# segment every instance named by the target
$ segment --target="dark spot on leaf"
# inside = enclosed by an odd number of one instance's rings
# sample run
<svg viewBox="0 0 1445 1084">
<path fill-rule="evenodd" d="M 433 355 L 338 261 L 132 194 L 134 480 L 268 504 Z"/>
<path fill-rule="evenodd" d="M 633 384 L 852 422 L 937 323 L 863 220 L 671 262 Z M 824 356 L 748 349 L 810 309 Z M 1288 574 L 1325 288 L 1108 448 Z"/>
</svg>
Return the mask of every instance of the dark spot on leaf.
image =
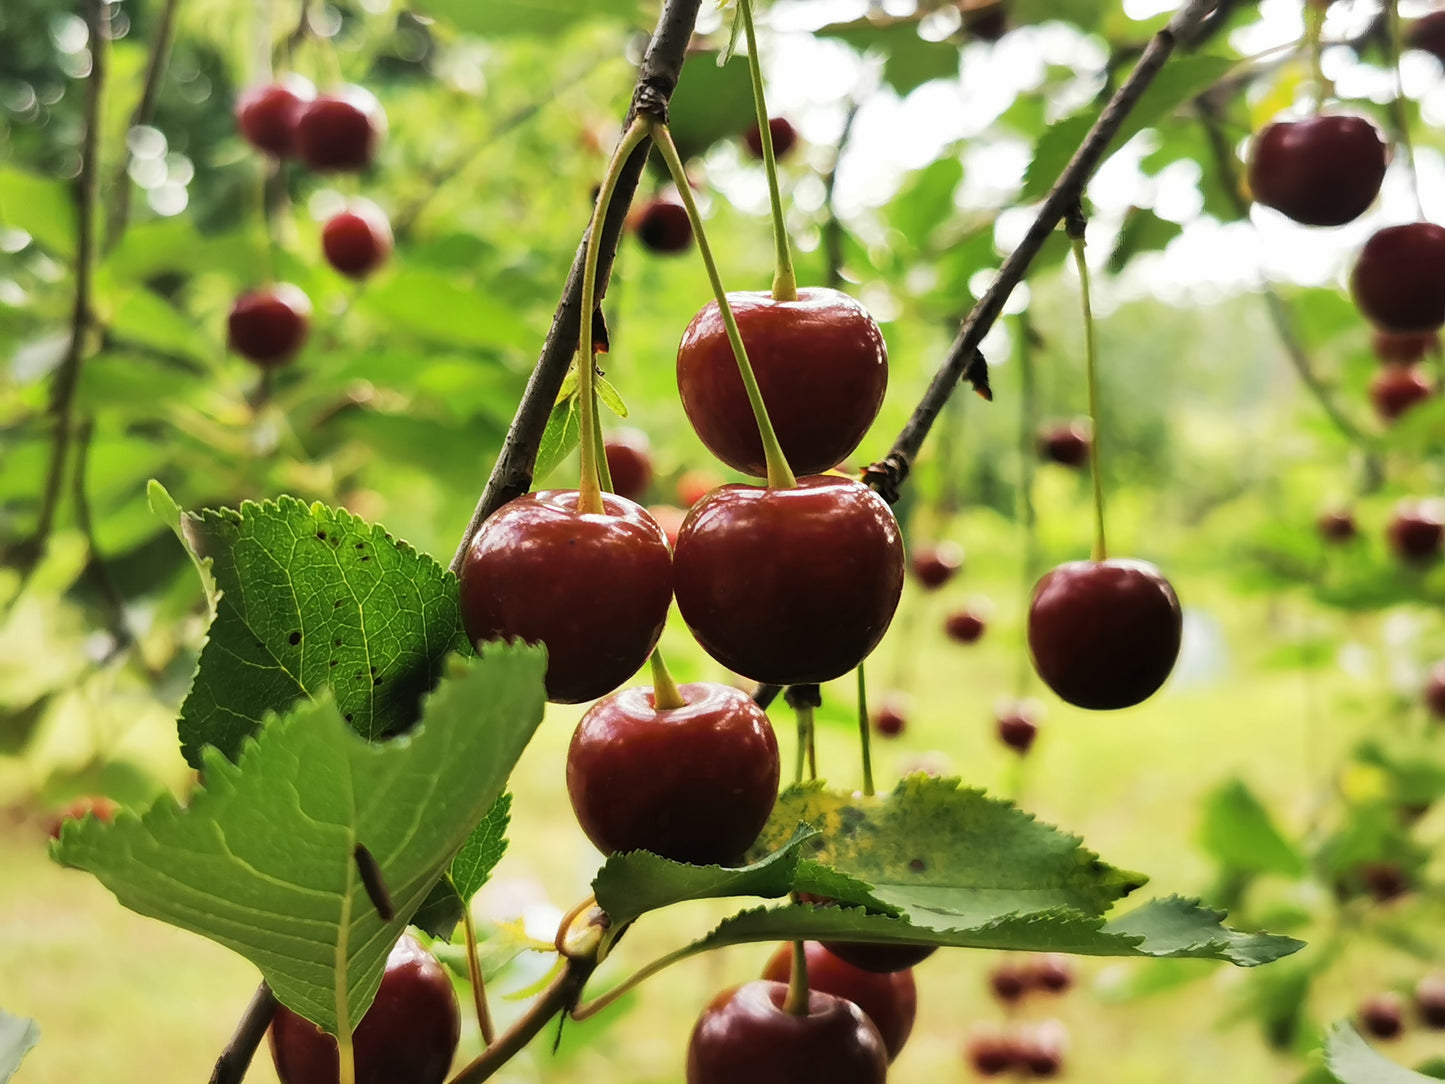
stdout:
<svg viewBox="0 0 1445 1084">
<path fill-rule="evenodd" d="M 333 640 L 333 646 L 341 646 L 342 642 L 341 639 L 338 638 Z"/>
<path fill-rule="evenodd" d="M 926 868 L 926 862 L 920 858 L 912 858 L 909 863 L 909 868 L 912 872 L 919 873 L 923 872 Z"/>
<path fill-rule="evenodd" d="M 329 661 L 329 667 L 335 667 L 337 664 L 337 660 L 333 659 Z"/>
<path fill-rule="evenodd" d="M 339 608 L 344 605 L 344 600 L 339 599 L 334 601 L 333 608 Z"/>
<path fill-rule="evenodd" d="M 325 531 L 317 531 L 316 538 L 320 540 L 326 540 L 327 536 Z"/>
<path fill-rule="evenodd" d="M 288 638 L 288 642 L 293 646 L 299 644 L 302 638 L 300 630 L 291 632 Z"/>
<path fill-rule="evenodd" d="M 373 665 L 370 668 L 370 673 L 374 675 L 377 671 L 377 667 Z"/>
<path fill-rule="evenodd" d="M 361 557 L 361 562 L 366 562 L 371 559 L 370 555 L 368 555 Z"/>
<path fill-rule="evenodd" d="M 355 544 L 355 548 L 359 550 L 364 549 L 364 542 L 359 542 Z"/>
<path fill-rule="evenodd" d="M 359 670 L 355 672 L 354 677 L 357 680 L 364 680 L 368 676 L 363 672 Z"/>
<path fill-rule="evenodd" d="M 373 679 L 373 686 L 380 686 L 383 680 L 380 676 Z"/>
<path fill-rule="evenodd" d="M 258 648 L 264 648 L 265 646 L 264 642 L 257 640 L 255 646 Z"/>
<path fill-rule="evenodd" d="M 347 713 L 345 716 L 345 721 L 350 724 L 353 720 L 353 713 Z"/>
</svg>

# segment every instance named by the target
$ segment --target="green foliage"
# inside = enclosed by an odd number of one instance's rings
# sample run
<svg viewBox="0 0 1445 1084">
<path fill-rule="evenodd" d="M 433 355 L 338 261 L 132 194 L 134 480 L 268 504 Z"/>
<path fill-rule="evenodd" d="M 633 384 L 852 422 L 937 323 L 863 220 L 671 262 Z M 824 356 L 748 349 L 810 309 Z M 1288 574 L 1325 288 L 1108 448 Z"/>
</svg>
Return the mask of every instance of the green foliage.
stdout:
<svg viewBox="0 0 1445 1084">
<path fill-rule="evenodd" d="M 934 79 L 954 77 L 958 72 L 960 58 L 957 44 L 949 41 L 929 41 L 921 37 L 915 24 L 905 21 L 890 23 L 861 20 L 853 23 L 828 25 L 818 31 L 819 36 L 842 40 L 861 53 L 873 53 L 881 57 L 883 79 L 901 96 Z"/>
<path fill-rule="evenodd" d="M 1305 873 L 1305 863 L 1297 848 L 1281 833 L 1256 795 L 1242 781 L 1235 779 L 1221 784 L 1205 801 L 1200 844 L 1226 870 L 1252 874 L 1272 873 L 1295 877 Z"/>
<path fill-rule="evenodd" d="M 1339 1022 L 1331 1029 L 1325 1040 L 1326 1067 L 1339 1084 L 1415 1084 L 1437 1078 L 1408 1070 L 1398 1066 L 1370 1048 L 1348 1022 Z"/>
<path fill-rule="evenodd" d="M 471 0 L 427 0 L 421 7 L 430 14 L 446 20 L 458 29 L 490 38 L 513 36 L 551 37 L 558 28 L 583 19 L 636 18 L 642 5 L 636 0 L 488 0 L 484 3 L 476 3 Z"/>
<path fill-rule="evenodd" d="M 14 1016 L 0 1009 L 0 1084 L 8 1082 L 18 1069 L 26 1054 L 40 1041 L 40 1030 L 35 1020 Z"/>
</svg>

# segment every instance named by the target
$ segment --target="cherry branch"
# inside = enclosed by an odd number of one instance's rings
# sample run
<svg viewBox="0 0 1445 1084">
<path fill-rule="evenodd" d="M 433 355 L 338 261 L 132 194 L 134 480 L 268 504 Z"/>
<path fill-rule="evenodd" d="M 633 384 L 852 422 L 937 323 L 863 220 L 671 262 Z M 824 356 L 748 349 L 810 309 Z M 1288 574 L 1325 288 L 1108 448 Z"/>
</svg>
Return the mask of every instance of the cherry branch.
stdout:
<svg viewBox="0 0 1445 1084">
<path fill-rule="evenodd" d="M 529 491 L 542 434 L 579 342 L 582 290 L 586 253 L 591 231 L 590 225 L 578 246 L 569 275 L 541 353 L 513 419 L 500 454 L 451 563 L 453 573 L 459 569 L 469 543 L 484 520 L 501 505 Z M 667 106 L 679 78 L 702 0 L 666 0 L 654 33 L 643 58 L 628 113 L 621 128 L 625 131 L 637 116 L 649 116 L 666 123 Z M 645 140 L 628 158 L 619 174 L 615 192 L 602 223 L 597 270 L 597 302 L 604 296 L 621 234 L 651 143 Z"/>
<path fill-rule="evenodd" d="M 232 1036 L 216 1062 L 208 1084 L 240 1084 L 278 1006 L 278 1002 L 266 983 L 262 982 L 248 1004 Z"/>
<path fill-rule="evenodd" d="M 449 1084 L 478 1084 L 489 1079 L 508 1061 L 527 1046 L 536 1035 L 557 1015 L 572 1010 L 597 963 L 588 957 L 566 958 L 564 969 L 520 1017 L 476 1058 L 453 1077 Z"/>
</svg>

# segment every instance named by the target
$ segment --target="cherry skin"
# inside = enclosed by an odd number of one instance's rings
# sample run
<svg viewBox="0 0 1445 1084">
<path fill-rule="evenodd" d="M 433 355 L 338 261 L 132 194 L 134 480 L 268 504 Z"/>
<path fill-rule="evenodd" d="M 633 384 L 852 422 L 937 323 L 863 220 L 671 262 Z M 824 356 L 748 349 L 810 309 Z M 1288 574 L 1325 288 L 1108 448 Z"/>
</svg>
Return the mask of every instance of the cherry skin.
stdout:
<svg viewBox="0 0 1445 1084">
<path fill-rule="evenodd" d="M 1398 505 L 1387 528 L 1387 539 L 1392 549 L 1401 560 L 1414 564 L 1426 564 L 1438 558 L 1445 542 L 1445 507 L 1434 501 L 1405 501 Z"/>
<path fill-rule="evenodd" d="M 1351 276 L 1351 293 L 1359 310 L 1379 328 L 1396 333 L 1424 333 L 1438 330 L 1445 322 L 1445 229 L 1427 221 L 1382 228 L 1367 241 L 1358 258 Z"/>
<path fill-rule="evenodd" d="M 377 996 L 353 1032 L 356 1084 L 392 1084 L 403 1080 L 411 1084 L 441 1084 L 446 1078 L 460 1037 L 460 1014 L 457 998 L 446 970 L 410 935 L 403 935 L 391 951 Z M 340 1079 L 337 1040 L 282 1005 L 278 1007 L 270 1028 L 270 1046 L 280 1084 L 335 1084 Z"/>
<path fill-rule="evenodd" d="M 1056 953 L 1048 953 L 1037 957 L 1030 961 L 1027 967 L 1030 983 L 1033 988 L 1056 994 L 1065 992 L 1072 986 L 1074 978 L 1073 966 L 1067 957 Z"/>
<path fill-rule="evenodd" d="M 1371 996 L 1361 1003 L 1357 1011 L 1359 1022 L 1366 1033 L 1378 1039 L 1392 1039 L 1398 1037 L 1404 1029 L 1404 1003 L 1400 995 L 1392 991 L 1386 991 Z"/>
<path fill-rule="evenodd" d="M 578 513 L 576 490 L 552 490 L 525 495 L 506 504 L 483 523 L 468 547 L 459 576 L 463 624 L 472 643 L 505 637 L 544 643 L 548 649 L 547 692 L 553 703 L 576 703 L 594 699 L 618 687 L 644 665 L 662 633 L 671 597 L 671 561 L 667 538 L 644 508 L 613 494 L 602 494 L 605 515 Z"/>
<path fill-rule="evenodd" d="M 1412 23 L 1406 37 L 1407 44 L 1410 48 L 1422 50 L 1431 54 L 1445 64 L 1445 11 L 1434 11 L 1423 16 Z"/>
<path fill-rule="evenodd" d="M 903 589 L 904 557 L 898 525 L 888 505 L 867 486 L 840 476 L 801 477 L 796 488 L 774 489 L 734 484 L 722 486 L 692 507 L 679 533 L 673 572 L 679 610 L 694 636 L 710 655 L 732 671 L 757 681 L 786 685 L 820 683 L 848 673 L 877 645 L 890 623 Z"/>
<path fill-rule="evenodd" d="M 1424 689 L 1423 698 L 1429 712 L 1435 719 L 1445 719 L 1445 661 L 1435 663 L 1431 668 Z"/>
<path fill-rule="evenodd" d="M 853 966 L 862 970 L 878 974 L 890 974 L 907 971 L 936 952 L 936 946 L 905 945 L 859 942 L 823 942 L 824 946 L 830 952 Z"/>
<path fill-rule="evenodd" d="M 646 434 L 636 429 L 624 428 L 618 430 L 604 441 L 604 450 L 614 492 L 632 501 L 640 501 L 650 485 L 653 473 L 649 451 L 649 442 Z"/>
<path fill-rule="evenodd" d="M 1445 975 L 1434 973 L 1421 978 L 1415 987 L 1414 998 L 1417 1010 L 1422 1020 L 1428 1028 L 1437 1029 L 1445 1028 Z"/>
<path fill-rule="evenodd" d="M 871 721 L 873 727 L 881 736 L 891 738 L 901 735 L 907 727 L 907 716 L 904 700 L 901 696 L 891 695 L 884 698 L 883 702 L 873 714 Z"/>
<path fill-rule="evenodd" d="M 964 609 L 950 614 L 945 620 L 945 632 L 950 639 L 961 644 L 973 644 L 980 639 L 986 628 L 986 621 L 972 609 Z"/>
<path fill-rule="evenodd" d="M 805 947 L 809 988 L 856 1004 L 874 1025 L 883 1041 L 890 1063 L 898 1056 L 913 1028 L 917 1004 L 916 982 L 910 970 L 885 975 L 865 971 L 847 963 L 816 942 L 806 942 Z M 786 984 L 790 979 L 793 948 L 785 943 L 770 958 L 762 974 L 763 979 Z"/>
<path fill-rule="evenodd" d="M 772 117 L 768 122 L 775 158 L 782 159 L 792 150 L 797 141 L 797 132 L 791 122 L 782 117 Z M 744 133 L 743 140 L 748 151 L 752 157 L 759 160 L 763 159 L 763 146 L 759 127 L 755 121 Z"/>
<path fill-rule="evenodd" d="M 275 158 L 286 158 L 295 155 L 294 136 L 296 125 L 302 111 L 315 96 L 315 88 L 308 80 L 295 75 L 289 75 L 277 83 L 253 87 L 244 92 L 238 100 L 235 112 L 238 128 L 243 136 L 251 145 Z"/>
<path fill-rule="evenodd" d="M 1352 540 L 1358 536 L 1358 528 L 1353 514 L 1347 510 L 1328 510 L 1320 514 L 1316 521 L 1316 527 L 1320 536 L 1324 541 L 1332 543 L 1344 543 Z"/>
<path fill-rule="evenodd" d="M 1053 425 L 1046 428 L 1039 434 L 1038 445 L 1040 457 L 1046 461 L 1073 468 L 1080 468 L 1088 463 L 1091 450 L 1091 436 L 1087 422 L 1075 421 Z"/>
<path fill-rule="evenodd" d="M 1339 226 L 1358 218 L 1376 199 L 1388 164 L 1388 146 L 1380 130 L 1369 119 L 1358 116 L 1322 115 L 1304 119 L 1270 124 L 1254 139 L 1249 166 L 1249 182 L 1256 201 L 1279 211 L 1298 223 L 1314 226 Z"/>
<path fill-rule="evenodd" d="M 1031 701 L 1026 701 L 996 715 L 996 730 L 999 740 L 1006 746 L 1021 755 L 1028 754 L 1035 740 L 1038 729 L 1038 707 Z"/>
<path fill-rule="evenodd" d="M 1063 1068 L 1065 1039 L 1061 1027 L 1056 1024 L 1052 1027 L 1046 1025 L 1025 1029 L 1016 1039 L 1015 1064 L 1036 1078 L 1051 1078 L 1057 1076 Z"/>
<path fill-rule="evenodd" d="M 392 251 L 393 237 L 389 222 L 379 207 L 367 200 L 356 200 L 345 210 L 329 218 L 322 228 L 322 246 L 324 255 L 333 268 L 344 275 L 359 279 L 368 276 L 386 261 Z"/>
<path fill-rule="evenodd" d="M 1015 1003 L 1023 998 L 1030 988 L 1030 976 L 1020 964 L 1013 962 L 1004 962 L 995 967 L 989 974 L 989 985 L 994 997 L 1005 1004 Z"/>
<path fill-rule="evenodd" d="M 745 692 L 723 684 L 697 683 L 679 687 L 687 706 L 657 711 L 650 688 L 629 688 L 602 699 L 590 708 L 576 728 L 567 757 L 567 790 L 584 833 L 605 854 L 643 849 L 681 863 L 737 865 L 766 823 L 775 803 L 780 775 L 779 749 L 767 715 Z"/>
<path fill-rule="evenodd" d="M 370 166 L 374 160 L 386 126 L 384 113 L 375 97 L 363 88 L 348 86 L 331 95 L 320 96 L 306 106 L 299 118 L 295 130 L 295 147 L 298 157 L 310 168 L 318 172 L 359 172 Z"/>
<path fill-rule="evenodd" d="M 983 41 L 998 42 L 1010 28 L 1005 5 L 1001 2 L 989 7 L 968 9 L 963 12 L 963 27 L 970 35 Z"/>
<path fill-rule="evenodd" d="M 1372 348 L 1382 362 L 1408 365 L 1422 360 L 1429 354 L 1438 354 L 1440 350 L 1440 338 L 1438 332 L 1408 333 L 1395 333 L 1377 330 L 1372 333 Z"/>
<path fill-rule="evenodd" d="M 879 326 L 859 302 L 837 290 L 806 287 L 794 301 L 775 301 L 767 292 L 736 292 L 727 294 L 771 422 L 789 465 L 799 475 L 816 474 L 833 468 L 853 453 L 879 412 L 888 380 L 887 350 Z M 762 478 L 767 472 L 760 435 L 716 301 L 711 301 L 693 319 L 683 334 L 677 357 L 678 386 L 684 410 L 702 442 L 724 463 L 743 473 Z"/>
<path fill-rule="evenodd" d="M 921 546 L 913 552 L 910 561 L 910 570 L 921 585 L 928 590 L 934 590 L 944 585 L 956 574 L 963 562 L 963 550 L 956 543 L 945 541 L 932 545 Z"/>
<path fill-rule="evenodd" d="M 306 295 L 296 286 L 285 282 L 244 294 L 235 301 L 228 316 L 228 345 L 231 350 L 265 369 L 291 361 L 308 337 L 312 306 Z"/>
<path fill-rule="evenodd" d="M 1115 710 L 1139 704 L 1163 686 L 1178 656 L 1182 631 L 1182 616 L 1179 602 L 1170 584 L 1154 566 L 1142 561 L 1110 560 L 1102 562 L 1082 561 L 1063 564 L 1045 575 L 1035 587 L 1028 616 L 1028 642 L 1037 673 L 1065 702 L 1091 710 Z"/>
<path fill-rule="evenodd" d="M 1419 370 L 1418 366 L 1388 365 L 1377 372 L 1370 382 L 1369 393 L 1376 412 L 1383 421 L 1392 422 L 1398 419 L 1409 410 L 1434 395 L 1433 385 Z"/>
<path fill-rule="evenodd" d="M 1018 1054 L 1015 1043 L 1010 1036 L 988 1033 L 972 1036 L 966 1045 L 965 1055 L 977 1075 L 987 1077 L 1000 1076 L 1014 1068 Z"/>
<path fill-rule="evenodd" d="M 689 250 L 693 241 L 693 230 L 686 208 L 675 196 L 658 196 L 641 205 L 631 217 L 632 228 L 640 243 L 650 251 L 660 254 L 676 254 Z"/>
<path fill-rule="evenodd" d="M 826 1081 L 830 1084 L 883 1084 L 887 1074 L 888 1055 L 877 1029 L 854 1003 L 816 990 L 809 990 L 807 1015 L 795 1014 L 783 1009 L 788 990 L 787 984 L 760 980 L 720 993 L 702 1013 L 689 1039 L 686 1084 L 797 1084 L 801 1081 Z"/>
</svg>

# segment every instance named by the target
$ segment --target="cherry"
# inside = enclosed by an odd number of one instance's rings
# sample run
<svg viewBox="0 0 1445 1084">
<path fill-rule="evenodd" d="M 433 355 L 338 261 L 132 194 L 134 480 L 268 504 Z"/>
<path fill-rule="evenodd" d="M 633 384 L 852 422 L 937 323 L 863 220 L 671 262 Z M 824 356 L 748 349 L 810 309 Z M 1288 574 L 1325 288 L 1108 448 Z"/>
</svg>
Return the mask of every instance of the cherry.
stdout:
<svg viewBox="0 0 1445 1084">
<path fill-rule="evenodd" d="M 1056 953 L 1048 953 L 1034 958 L 1027 967 L 1030 983 L 1034 988 L 1057 994 L 1065 992 L 1072 986 L 1074 978 L 1073 966 L 1067 957 Z"/>
<path fill-rule="evenodd" d="M 1326 510 L 1317 518 L 1316 525 L 1319 535 L 1327 542 L 1338 543 L 1347 542 L 1357 537 L 1358 529 L 1353 514 L 1347 510 Z"/>
<path fill-rule="evenodd" d="M 890 695 L 885 697 L 879 708 L 873 713 L 871 722 L 875 730 L 882 736 L 892 738 L 902 734 L 907 724 L 906 704 L 902 695 Z"/>
<path fill-rule="evenodd" d="M 970 644 L 978 642 L 986 628 L 986 621 L 973 608 L 952 612 L 945 620 L 945 631 L 949 638 L 959 643 Z"/>
<path fill-rule="evenodd" d="M 646 492 L 652 478 L 652 467 L 649 452 L 649 442 L 646 434 L 637 429 L 623 428 L 604 441 L 604 451 L 614 491 L 628 500 L 639 501 Z"/>
<path fill-rule="evenodd" d="M 1433 395 L 1433 385 L 1415 366 L 1389 365 L 1376 372 L 1370 383 L 1369 392 L 1376 412 L 1386 423 L 1396 420 L 1413 407 Z"/>
<path fill-rule="evenodd" d="M 1407 873 L 1395 862 L 1369 862 L 1360 867 L 1360 877 L 1373 900 L 1380 903 L 1385 903 L 1398 898 L 1408 892 L 1411 886 Z"/>
<path fill-rule="evenodd" d="M 1423 697 L 1427 708 L 1431 715 L 1437 719 L 1445 719 L 1445 661 L 1435 663 L 1431 668 L 1424 689 Z"/>
<path fill-rule="evenodd" d="M 790 468 L 798 474 L 815 474 L 831 469 L 852 454 L 876 417 L 888 382 L 887 352 L 880 327 L 858 301 L 834 289 L 806 288 L 793 301 L 776 301 L 767 292 L 735 292 L 727 295 L 772 424 Z M 716 300 L 710 302 L 692 319 L 678 347 L 677 376 L 683 408 L 700 439 L 724 464 L 759 478 L 767 474 L 761 437 Z"/>
<path fill-rule="evenodd" d="M 1066 1037 L 1061 1026 L 1054 1022 L 1023 1030 L 1016 1039 L 1014 1055 L 1015 1064 L 1035 1077 L 1048 1078 L 1058 1075 L 1063 1066 Z"/>
<path fill-rule="evenodd" d="M 989 984 L 993 994 L 997 999 L 1005 1003 L 1013 1003 L 1019 1001 L 1028 991 L 1031 985 L 1029 973 L 1020 965 L 1012 962 L 1004 962 L 995 967 L 989 974 Z"/>
<path fill-rule="evenodd" d="M 1409 365 L 1422 360 L 1429 354 L 1440 352 L 1440 338 L 1438 332 L 1430 331 L 1419 333 L 1395 333 L 1376 329 L 1372 334 L 1372 346 L 1378 358 L 1384 362 Z"/>
<path fill-rule="evenodd" d="M 1091 449 L 1091 436 L 1087 420 L 1053 424 L 1041 430 L 1038 440 L 1039 454 L 1044 460 L 1073 468 L 1080 468 L 1088 463 Z"/>
<path fill-rule="evenodd" d="M 988 7 L 970 8 L 963 12 L 963 27 L 969 34 L 983 41 L 998 42 L 1010 28 L 1004 3 L 999 3 Z"/>
<path fill-rule="evenodd" d="M 1278 210 L 1298 223 L 1314 226 L 1338 226 L 1354 220 L 1375 201 L 1388 164 L 1388 144 L 1374 122 L 1362 116 L 1321 115 L 1294 121 L 1274 122 L 1261 131 L 1254 140 L 1249 163 L 1249 183 L 1257 202 Z"/>
<path fill-rule="evenodd" d="M 743 691 L 717 683 L 684 684 L 679 690 L 686 706 L 657 710 L 652 688 L 628 688 L 598 701 L 588 710 L 575 731 L 567 756 L 567 789 L 583 832 L 604 854 L 642 849 L 682 863 L 736 865 L 768 820 L 777 796 L 780 768 L 777 743 L 766 713 Z"/>
<path fill-rule="evenodd" d="M 1416 1007 L 1423 1022 L 1432 1029 L 1445 1029 L 1445 975 L 1434 973 L 1421 978 L 1415 987 L 1414 996 Z"/>
<path fill-rule="evenodd" d="M 1445 505 L 1437 501 L 1403 501 L 1397 507 L 1387 528 L 1387 536 L 1391 547 L 1400 559 L 1415 564 L 1429 563 L 1439 557 L 1445 537 Z"/>
<path fill-rule="evenodd" d="M 579 514 L 577 490 L 553 490 L 524 495 L 503 506 L 483 523 L 468 547 L 459 576 L 462 617 L 467 634 L 474 643 L 504 636 L 544 643 L 548 649 L 547 692 L 553 703 L 576 703 L 600 697 L 618 687 L 647 661 L 661 634 L 671 598 L 671 560 L 666 535 L 642 507 L 613 494 L 601 495 L 606 515 Z"/>
<path fill-rule="evenodd" d="M 1014 1068 L 1017 1055 L 1015 1043 L 1010 1036 L 993 1033 L 984 1033 L 971 1036 L 966 1047 L 966 1056 L 975 1072 L 984 1077 L 1000 1076 Z"/>
<path fill-rule="evenodd" d="M 307 80 L 297 75 L 289 75 L 277 83 L 253 87 L 244 92 L 237 102 L 235 112 L 238 127 L 242 135 L 252 146 L 276 158 L 290 157 L 295 153 L 294 134 L 299 115 L 315 96 L 315 87 Z"/>
<path fill-rule="evenodd" d="M 381 266 L 391 253 L 393 242 L 392 230 L 386 216 L 379 207 L 367 200 L 355 200 L 345 210 L 331 217 L 322 228 L 322 245 L 326 260 L 339 272 L 353 278 L 364 278 Z"/>
<path fill-rule="evenodd" d="M 911 970 L 881 975 L 857 968 L 833 954 L 818 942 L 806 942 L 805 949 L 809 988 L 852 1002 L 860 1008 L 879 1032 L 890 1062 L 896 1059 L 912 1030 L 915 1021 L 917 1001 L 916 985 Z M 792 944 L 784 944 L 770 957 L 761 978 L 785 984 L 791 976 Z"/>
<path fill-rule="evenodd" d="M 1371 996 L 1361 1003 L 1357 1011 L 1360 1024 L 1367 1033 L 1376 1038 L 1383 1039 L 1392 1039 L 1400 1035 L 1404 1027 L 1404 1002 L 1400 995 L 1392 991 L 1386 991 Z"/>
<path fill-rule="evenodd" d="M 789 989 L 784 983 L 757 980 L 719 994 L 702 1013 L 689 1039 L 686 1084 L 797 1084 L 801 1081 L 827 1081 L 831 1084 L 883 1084 L 887 1073 L 888 1055 L 877 1029 L 854 1003 L 816 990 L 809 990 L 807 1015 L 787 1011 L 783 1006 Z"/>
<path fill-rule="evenodd" d="M 939 588 L 954 576 L 963 562 L 963 549 L 954 542 L 945 541 L 932 545 L 924 545 L 915 550 L 910 559 L 910 569 L 914 576 L 925 589 L 932 590 Z"/>
<path fill-rule="evenodd" d="M 262 367 L 278 366 L 292 359 L 308 337 L 312 306 L 306 295 L 296 286 L 285 283 L 245 293 L 235 301 L 228 315 L 228 344 L 231 350 Z"/>
<path fill-rule="evenodd" d="M 999 740 L 1005 745 L 1021 755 L 1029 753 L 1037 734 L 1039 706 L 1034 701 L 1023 701 L 1006 710 L 999 712 L 996 717 L 996 729 Z"/>
<path fill-rule="evenodd" d="M 1445 321 L 1445 228 L 1426 221 L 1382 228 L 1368 240 L 1358 258 L 1351 277 L 1351 291 L 1357 306 L 1364 315 L 1380 328 L 1397 333 L 1424 333 L 1439 329 Z"/>
<path fill-rule="evenodd" d="M 1110 560 L 1102 562 L 1082 561 L 1063 564 L 1045 575 L 1035 587 L 1028 616 L 1028 640 L 1036 671 L 1055 693 L 1072 705 L 1094 710 L 1114 710 L 1138 704 L 1156 692 L 1168 677 L 1179 652 L 1183 618 L 1175 591 L 1155 566 L 1142 561 Z"/>
<path fill-rule="evenodd" d="M 1412 22 L 1406 37 L 1409 48 L 1423 50 L 1445 63 L 1445 11 L 1433 11 Z"/>
<path fill-rule="evenodd" d="M 331 95 L 320 96 L 308 104 L 299 117 L 295 130 L 295 150 L 300 159 L 310 168 L 318 172 L 357 172 L 371 166 L 386 127 L 385 116 L 377 99 L 362 87 L 348 86 Z"/>
<path fill-rule="evenodd" d="M 685 508 L 689 508 L 724 483 L 723 477 L 714 470 L 698 468 L 685 471 L 679 478 L 675 487 L 679 503 Z"/>
<path fill-rule="evenodd" d="M 827 950 L 853 966 L 862 970 L 880 974 L 890 974 L 909 970 L 936 952 L 936 946 L 853 942 L 824 942 Z"/>
<path fill-rule="evenodd" d="M 450 1067 L 460 1036 L 460 1014 L 456 994 L 446 970 L 410 935 L 403 935 L 392 949 L 375 999 L 353 1032 L 355 1084 L 392 1084 L 403 1079 L 410 1084 L 442 1084 Z M 340 1076 L 337 1040 L 283 1005 L 277 1009 L 270 1028 L 270 1046 L 280 1084 L 336 1084 Z"/>
<path fill-rule="evenodd" d="M 65 821 L 75 819 L 81 819 L 90 815 L 103 822 L 112 822 L 119 807 L 118 803 L 108 797 L 99 795 L 87 795 L 75 799 L 60 809 L 49 819 L 48 826 L 50 839 L 58 839 Z"/>
<path fill-rule="evenodd" d="M 674 570 L 677 604 L 686 623 L 705 650 L 730 670 L 757 681 L 779 684 L 812 684 L 834 679 L 854 668 L 877 645 L 889 625 L 902 592 L 904 558 L 898 526 L 888 505 L 871 489 L 851 479 L 826 475 L 800 478 L 796 488 L 774 489 L 735 484 L 722 486 L 692 507 L 678 534 Z"/>
<path fill-rule="evenodd" d="M 782 117 L 772 117 L 768 122 L 775 158 L 782 159 L 792 150 L 797 141 L 797 132 L 791 122 Z M 743 134 L 744 144 L 753 158 L 761 160 L 763 156 L 761 133 L 758 125 L 754 121 Z"/>
<path fill-rule="evenodd" d="M 686 251 L 693 243 L 693 230 L 686 208 L 675 196 L 658 196 L 642 204 L 630 218 L 633 231 L 642 245 L 654 253 L 665 254 L 674 254 Z"/>
</svg>

